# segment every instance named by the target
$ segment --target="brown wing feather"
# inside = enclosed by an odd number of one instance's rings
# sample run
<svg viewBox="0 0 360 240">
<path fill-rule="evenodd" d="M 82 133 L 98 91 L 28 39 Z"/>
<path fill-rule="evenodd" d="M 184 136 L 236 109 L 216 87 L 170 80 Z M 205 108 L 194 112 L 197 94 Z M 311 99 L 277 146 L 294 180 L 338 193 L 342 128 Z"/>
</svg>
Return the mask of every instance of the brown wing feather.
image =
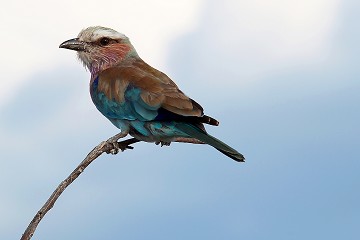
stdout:
<svg viewBox="0 0 360 240">
<path fill-rule="evenodd" d="M 203 114 L 203 109 L 200 105 L 190 98 L 186 96 L 168 76 L 152 67 L 140 59 L 133 59 L 123 62 L 116 66 L 103 71 L 100 75 L 100 79 L 98 85 L 99 90 L 103 92 L 108 98 L 113 99 L 119 102 L 124 102 L 124 93 L 128 85 L 130 84 L 139 88 L 142 89 L 141 97 L 144 102 L 150 106 L 157 107 L 161 107 L 169 111 L 182 116 L 200 117 L 198 121 L 214 125 L 218 125 L 217 121 Z"/>
</svg>

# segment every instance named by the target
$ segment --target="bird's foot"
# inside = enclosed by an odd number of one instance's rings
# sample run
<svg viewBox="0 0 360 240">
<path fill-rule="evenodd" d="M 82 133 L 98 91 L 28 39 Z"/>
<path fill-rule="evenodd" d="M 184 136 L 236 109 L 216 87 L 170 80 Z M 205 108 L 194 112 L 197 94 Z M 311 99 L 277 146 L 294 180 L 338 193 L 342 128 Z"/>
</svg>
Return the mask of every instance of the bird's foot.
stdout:
<svg viewBox="0 0 360 240">
<path fill-rule="evenodd" d="M 110 148 L 106 153 L 115 155 L 121 151 L 122 152 L 126 150 L 127 149 L 133 149 L 133 147 L 128 145 L 140 141 L 134 138 L 126 140 L 119 142 L 117 141 L 121 138 L 126 137 L 126 135 L 129 133 L 125 132 L 122 132 L 110 138 L 106 141 L 107 143 L 107 144 L 111 145 Z"/>
<path fill-rule="evenodd" d="M 159 141 L 155 142 L 156 145 L 159 145 L 160 143 L 161 147 L 164 146 L 170 146 L 171 142 Z"/>
<path fill-rule="evenodd" d="M 106 152 L 106 153 L 110 154 L 115 155 L 121 151 L 121 152 L 125 150 L 126 148 L 126 146 L 121 146 L 123 145 L 118 142 L 109 142 L 107 143 L 111 145 L 110 149 Z"/>
<path fill-rule="evenodd" d="M 109 150 L 105 152 L 108 154 L 110 154 L 115 155 L 121 151 L 122 152 L 128 149 L 134 149 L 134 147 L 129 145 L 140 141 L 134 138 L 132 138 L 119 142 L 107 142 L 110 146 Z"/>
</svg>

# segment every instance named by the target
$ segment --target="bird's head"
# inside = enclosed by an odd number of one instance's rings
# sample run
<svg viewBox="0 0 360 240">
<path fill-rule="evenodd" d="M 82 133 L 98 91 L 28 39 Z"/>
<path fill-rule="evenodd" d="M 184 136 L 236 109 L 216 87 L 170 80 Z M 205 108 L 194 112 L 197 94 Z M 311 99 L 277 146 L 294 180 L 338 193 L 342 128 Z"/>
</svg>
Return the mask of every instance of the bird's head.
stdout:
<svg viewBox="0 0 360 240">
<path fill-rule="evenodd" d="M 100 72 L 115 65 L 130 56 L 137 56 L 137 53 L 127 37 L 123 34 L 112 29 L 99 26 L 89 27 L 81 31 L 76 38 L 65 41 L 58 47 L 77 51 L 78 56 L 84 65 L 88 68 L 92 75 L 96 75 Z"/>
</svg>

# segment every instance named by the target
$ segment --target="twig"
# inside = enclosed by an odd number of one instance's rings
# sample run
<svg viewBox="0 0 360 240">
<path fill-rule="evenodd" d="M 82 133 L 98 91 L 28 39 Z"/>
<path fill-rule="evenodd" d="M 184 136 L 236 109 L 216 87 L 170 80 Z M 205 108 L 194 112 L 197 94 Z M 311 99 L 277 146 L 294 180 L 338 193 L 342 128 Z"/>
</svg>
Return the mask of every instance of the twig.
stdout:
<svg viewBox="0 0 360 240">
<path fill-rule="evenodd" d="M 107 140 L 102 142 L 91 151 L 86 157 L 75 169 L 64 181 L 62 181 L 42 207 L 36 214 L 23 234 L 20 240 L 29 240 L 33 235 L 38 225 L 47 212 L 52 208 L 57 200 L 66 188 L 85 170 L 85 168 L 104 152 L 116 154 L 119 150 L 123 151 L 127 149 L 134 149 L 130 145 L 140 141 L 134 138 L 129 139 L 119 142 L 113 142 L 117 135 Z"/>
<path fill-rule="evenodd" d="M 86 157 L 75 169 L 66 179 L 62 181 L 42 207 L 36 214 L 23 234 L 20 240 L 30 240 L 35 232 L 38 225 L 47 212 L 52 208 L 57 200 L 63 192 L 91 163 L 103 153 L 110 153 L 115 154 L 119 152 L 119 150 L 123 151 L 127 149 L 134 149 L 130 145 L 140 141 L 134 138 L 131 138 L 120 142 L 116 142 L 119 138 L 125 136 L 121 134 L 118 134 L 102 142 L 91 151 Z M 178 138 L 173 141 L 178 142 L 198 144 L 204 144 L 200 141 L 195 139 L 185 138 Z"/>
</svg>

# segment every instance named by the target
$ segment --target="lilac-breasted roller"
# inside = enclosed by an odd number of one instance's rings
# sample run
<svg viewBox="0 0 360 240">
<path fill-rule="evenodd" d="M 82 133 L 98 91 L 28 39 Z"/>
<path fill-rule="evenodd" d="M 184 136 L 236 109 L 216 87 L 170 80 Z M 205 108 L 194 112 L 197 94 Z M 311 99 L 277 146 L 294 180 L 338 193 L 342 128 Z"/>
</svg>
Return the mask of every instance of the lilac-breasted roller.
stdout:
<svg viewBox="0 0 360 240">
<path fill-rule="evenodd" d="M 117 127 L 121 130 L 120 136 L 124 137 L 129 134 L 138 140 L 148 142 L 154 142 L 163 145 L 168 145 L 172 142 L 177 141 L 199 143 L 205 143 L 212 146 L 229 157 L 240 162 L 244 161 L 243 155 L 218 139 L 208 134 L 203 124 L 218 125 L 218 121 L 204 114 L 203 109 L 197 102 L 185 95 L 167 75 L 150 66 L 141 59 L 127 37 L 110 28 L 97 26 L 83 29 L 76 38 L 63 42 L 59 47 L 77 51 L 78 57 L 91 73 L 90 86 L 90 92 L 92 100 L 99 111 Z"/>
</svg>

